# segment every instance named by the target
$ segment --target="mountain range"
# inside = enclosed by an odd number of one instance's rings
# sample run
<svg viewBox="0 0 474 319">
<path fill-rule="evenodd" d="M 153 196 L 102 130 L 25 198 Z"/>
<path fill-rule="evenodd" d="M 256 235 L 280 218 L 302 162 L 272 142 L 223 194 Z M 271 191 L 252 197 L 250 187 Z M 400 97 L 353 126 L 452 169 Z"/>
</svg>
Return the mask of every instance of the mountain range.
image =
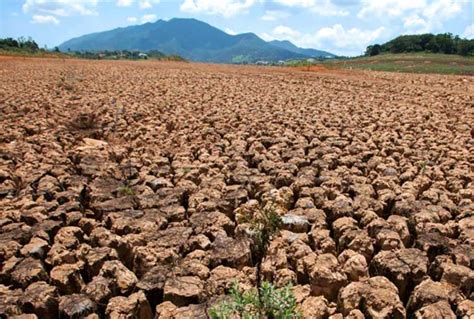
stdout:
<svg viewBox="0 0 474 319">
<path fill-rule="evenodd" d="M 67 41 L 58 46 L 61 51 L 103 51 L 108 50 L 112 51 L 119 50 L 140 51 L 144 52 L 156 50 L 168 55 L 178 55 L 191 61 L 225 63 L 236 63 L 266 61 L 272 62 L 284 60 L 315 58 L 333 58 L 334 54 L 320 50 L 299 48 L 289 41 L 274 41 L 266 42 L 253 33 L 247 33 L 231 35 L 204 22 L 194 19 L 187 19 L 175 18 L 168 21 L 160 20 L 153 23 L 148 23 L 84 35 Z"/>
</svg>

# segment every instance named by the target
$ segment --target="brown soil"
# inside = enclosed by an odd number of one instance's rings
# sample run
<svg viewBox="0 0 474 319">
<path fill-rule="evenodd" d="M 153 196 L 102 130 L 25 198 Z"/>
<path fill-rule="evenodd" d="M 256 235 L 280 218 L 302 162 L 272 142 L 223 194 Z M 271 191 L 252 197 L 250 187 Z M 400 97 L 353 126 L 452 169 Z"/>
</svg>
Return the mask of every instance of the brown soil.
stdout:
<svg viewBox="0 0 474 319">
<path fill-rule="evenodd" d="M 257 277 L 250 242 L 246 235 L 247 223 L 262 206 L 273 204 L 283 220 L 283 230 L 273 240 L 261 266 L 261 277 L 281 287 L 291 282 L 304 318 L 435 318 L 474 317 L 474 205 L 473 201 L 474 141 L 474 79 L 465 77 L 303 69 L 151 62 L 118 62 L 0 57 L 0 317 L 49 318 L 207 318 L 206 309 L 237 280 L 244 289 L 254 286 Z"/>
</svg>

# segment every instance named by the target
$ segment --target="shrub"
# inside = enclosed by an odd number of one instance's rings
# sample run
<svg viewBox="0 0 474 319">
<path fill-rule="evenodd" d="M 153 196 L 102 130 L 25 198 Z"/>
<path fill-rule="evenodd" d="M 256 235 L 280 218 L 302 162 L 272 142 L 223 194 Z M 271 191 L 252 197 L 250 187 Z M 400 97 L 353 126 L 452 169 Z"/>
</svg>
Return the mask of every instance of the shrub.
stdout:
<svg viewBox="0 0 474 319">
<path fill-rule="evenodd" d="M 240 291 L 236 282 L 230 290 L 228 300 L 223 301 L 214 306 L 209 309 L 209 314 L 212 319 L 229 319 L 237 315 L 242 319 L 258 319 L 262 318 L 285 319 L 294 319 L 301 318 L 301 314 L 297 308 L 296 301 L 290 286 L 278 289 L 274 287 L 271 283 L 263 282 L 259 290 L 254 288 L 244 292 Z"/>
</svg>

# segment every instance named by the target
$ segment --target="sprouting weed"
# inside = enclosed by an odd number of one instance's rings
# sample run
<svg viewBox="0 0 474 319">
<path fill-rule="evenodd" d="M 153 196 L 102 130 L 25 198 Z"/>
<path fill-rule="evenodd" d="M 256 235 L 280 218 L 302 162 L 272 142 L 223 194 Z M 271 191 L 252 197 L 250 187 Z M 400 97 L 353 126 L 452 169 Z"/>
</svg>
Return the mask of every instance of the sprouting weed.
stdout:
<svg viewBox="0 0 474 319">
<path fill-rule="evenodd" d="M 118 188 L 118 192 L 123 196 L 134 196 L 135 194 L 133 190 L 133 189 L 126 185 Z"/>
<path fill-rule="evenodd" d="M 209 314 L 212 319 L 229 319 L 237 315 L 243 319 L 259 319 L 263 318 L 286 319 L 296 319 L 301 318 L 301 313 L 297 307 L 296 300 L 291 289 L 290 285 L 283 288 L 276 288 L 270 283 L 264 281 L 259 289 L 255 288 L 242 292 L 239 288 L 237 282 L 235 282 L 230 290 L 228 298 L 215 305 L 209 309 Z"/>
</svg>

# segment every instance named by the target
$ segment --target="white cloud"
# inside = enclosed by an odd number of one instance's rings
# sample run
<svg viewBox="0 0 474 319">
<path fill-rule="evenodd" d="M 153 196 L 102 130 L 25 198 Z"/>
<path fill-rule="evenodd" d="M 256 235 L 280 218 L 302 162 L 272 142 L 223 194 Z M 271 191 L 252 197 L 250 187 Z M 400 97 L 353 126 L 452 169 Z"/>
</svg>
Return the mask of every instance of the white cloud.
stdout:
<svg viewBox="0 0 474 319">
<path fill-rule="evenodd" d="M 139 4 L 139 8 L 142 9 L 148 9 L 152 7 L 152 5 L 150 1 L 146 0 L 140 0 Z"/>
<path fill-rule="evenodd" d="M 316 0 L 275 0 L 276 3 L 286 6 L 293 7 L 301 7 L 308 8 L 314 5 L 315 1 Z"/>
<path fill-rule="evenodd" d="M 320 29 L 313 35 L 307 35 L 303 37 L 301 42 L 310 45 L 323 46 L 323 45 L 342 50 L 353 50 L 362 52 L 366 47 L 369 44 L 381 36 L 385 29 L 383 26 L 373 30 L 363 30 L 356 28 L 346 29 L 340 24 L 336 24 L 331 27 L 325 27 Z"/>
<path fill-rule="evenodd" d="M 273 29 L 273 34 L 277 37 L 275 38 L 288 39 L 294 39 L 300 37 L 301 33 L 287 26 L 280 25 Z"/>
<path fill-rule="evenodd" d="M 362 19 L 371 19 L 375 16 L 382 19 L 393 18 L 401 18 L 408 33 L 419 33 L 434 32 L 434 30 L 443 31 L 443 23 L 452 18 L 463 11 L 463 6 L 470 3 L 465 0 L 362 0 L 361 7 L 362 7 L 357 16 Z"/>
<path fill-rule="evenodd" d="M 58 0 L 54 1 L 42 0 L 26 0 L 23 5 L 22 9 L 24 13 L 31 13 L 37 15 L 65 16 L 76 15 L 74 14 L 83 15 L 97 15 L 96 7 L 99 0 Z"/>
<path fill-rule="evenodd" d="M 157 16 L 154 14 L 146 14 L 142 16 L 140 20 L 143 23 L 151 22 L 155 22 L 157 20 Z"/>
<path fill-rule="evenodd" d="M 454 16 L 462 11 L 462 4 L 470 1 L 456 0 L 438 0 L 434 1 L 424 8 L 423 13 L 424 16 L 430 19 L 446 20 Z"/>
<path fill-rule="evenodd" d="M 406 28 L 415 27 L 425 26 L 427 23 L 426 21 L 417 14 L 414 14 L 404 18 L 404 25 Z"/>
<path fill-rule="evenodd" d="M 275 2 L 281 5 L 291 7 L 296 7 L 305 8 L 310 10 L 314 13 L 323 16 L 345 16 L 349 15 L 349 11 L 343 9 L 334 4 L 331 0 L 275 0 Z"/>
<path fill-rule="evenodd" d="M 60 21 L 55 17 L 53 16 L 33 15 L 31 22 L 31 23 L 40 24 L 55 24 L 55 25 L 59 24 Z"/>
<path fill-rule="evenodd" d="M 141 23 L 154 22 L 157 20 L 157 15 L 153 14 L 146 14 L 141 17 L 138 18 L 133 16 L 127 17 L 127 22 L 135 24 L 139 22 Z"/>
<path fill-rule="evenodd" d="M 383 26 L 372 30 L 365 30 L 357 28 L 346 29 L 340 24 L 336 24 L 331 27 L 325 27 L 318 30 L 313 33 L 303 33 L 286 26 L 281 25 L 273 29 L 271 33 L 262 33 L 258 35 L 266 41 L 277 40 L 289 40 L 300 47 L 320 49 L 342 55 L 357 55 L 365 51 L 366 47 L 377 39 L 383 36 L 386 30 Z"/>
<path fill-rule="evenodd" d="M 236 35 L 237 33 L 237 32 L 229 28 L 225 28 L 225 30 L 224 30 L 227 34 L 232 35 Z"/>
<path fill-rule="evenodd" d="M 258 35 L 258 36 L 264 40 L 266 41 L 270 41 L 275 40 L 275 37 L 272 35 L 265 32 Z"/>
<path fill-rule="evenodd" d="M 244 12 L 261 0 L 218 0 L 220 1 L 212 0 L 184 0 L 179 9 L 184 12 L 195 13 L 202 13 L 214 15 L 221 15 L 225 17 L 229 17 L 239 13 Z"/>
<path fill-rule="evenodd" d="M 278 10 L 267 10 L 263 16 L 261 18 L 262 20 L 267 21 L 274 21 L 282 19 L 289 17 L 289 15 L 287 12 Z"/>
<path fill-rule="evenodd" d="M 425 33 L 429 32 L 432 27 L 431 23 L 425 20 L 425 19 L 421 17 L 417 14 L 413 14 L 403 19 L 404 23 L 404 27 L 408 30 L 410 31 L 406 33 L 413 34 Z"/>
<path fill-rule="evenodd" d="M 138 0 L 138 7 L 141 9 L 149 9 L 153 7 L 153 5 L 157 4 L 161 1 L 159 0 Z M 117 0 L 117 6 L 122 7 L 128 7 L 132 5 L 135 1 L 136 0 Z"/>
<path fill-rule="evenodd" d="M 296 43 L 300 41 L 302 37 L 302 35 L 299 31 L 295 30 L 290 27 L 282 25 L 279 25 L 272 30 L 271 33 L 263 33 L 259 34 L 259 37 L 266 41 L 279 40 L 288 40 L 292 42 Z"/>
<path fill-rule="evenodd" d="M 117 6 L 124 7 L 128 7 L 132 5 L 134 1 L 135 0 L 117 0 Z"/>
<path fill-rule="evenodd" d="M 461 35 L 465 38 L 470 39 L 474 39 L 474 24 L 470 24 L 472 25 L 467 26 L 463 34 Z"/>
<path fill-rule="evenodd" d="M 358 12 L 358 17 L 361 18 L 369 17 L 375 15 L 379 17 L 390 16 L 401 16 L 406 12 L 410 10 L 421 10 L 427 6 L 426 0 L 361 0 L 362 9 Z"/>
</svg>

